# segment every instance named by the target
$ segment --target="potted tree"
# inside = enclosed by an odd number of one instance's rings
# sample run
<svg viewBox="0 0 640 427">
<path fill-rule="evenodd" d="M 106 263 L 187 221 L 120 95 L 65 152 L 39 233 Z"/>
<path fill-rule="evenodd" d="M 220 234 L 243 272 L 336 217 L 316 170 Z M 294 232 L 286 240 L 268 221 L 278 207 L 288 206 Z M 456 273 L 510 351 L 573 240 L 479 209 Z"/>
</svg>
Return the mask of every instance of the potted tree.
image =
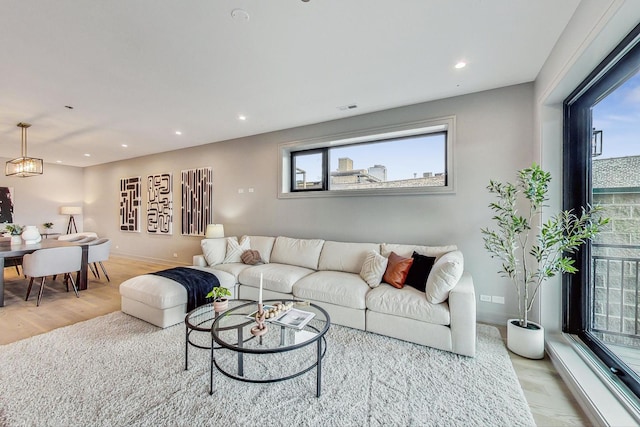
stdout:
<svg viewBox="0 0 640 427">
<path fill-rule="evenodd" d="M 224 311 L 228 308 L 228 301 L 227 296 L 231 296 L 231 292 L 226 288 L 222 286 L 217 286 L 212 288 L 212 289 L 206 296 L 206 298 L 213 298 L 214 311 L 218 313 Z"/>
<path fill-rule="evenodd" d="M 488 206 L 495 212 L 496 230 L 485 228 L 481 230 L 484 241 L 484 246 L 493 258 L 498 258 L 502 264 L 499 274 L 510 279 L 515 287 L 518 299 L 519 319 L 509 319 L 507 325 L 507 347 L 515 353 L 528 358 L 537 359 L 544 357 L 544 331 L 542 326 L 528 319 L 528 314 L 543 282 L 547 279 L 563 273 L 573 274 L 577 272 L 572 255 L 588 240 L 594 237 L 609 220 L 599 217 L 600 207 L 584 207 L 579 215 L 571 210 L 563 210 L 544 223 L 541 219 L 542 210 L 545 206 L 551 174 L 544 171 L 534 163 L 531 167 L 519 170 L 517 184 L 491 181 L 487 188 L 489 192 L 496 195 L 498 200 Z M 518 212 L 518 206 L 522 206 L 525 210 L 524 216 Z"/>
</svg>

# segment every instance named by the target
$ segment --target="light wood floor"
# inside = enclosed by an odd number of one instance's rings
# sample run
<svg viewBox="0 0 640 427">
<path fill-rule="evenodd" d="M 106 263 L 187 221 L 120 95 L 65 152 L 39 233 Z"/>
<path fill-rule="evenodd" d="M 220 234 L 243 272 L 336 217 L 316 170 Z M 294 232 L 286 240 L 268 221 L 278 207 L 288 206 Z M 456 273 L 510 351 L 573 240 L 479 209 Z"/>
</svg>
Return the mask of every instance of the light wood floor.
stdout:
<svg viewBox="0 0 640 427">
<path fill-rule="evenodd" d="M 5 268 L 5 307 L 0 307 L 0 345 L 9 343 L 115 311 L 120 310 L 119 284 L 126 279 L 142 274 L 167 268 L 167 265 L 156 264 L 114 257 L 104 263 L 111 279 L 109 284 L 104 278 L 96 279 L 89 273 L 88 289 L 80 292 L 80 298 L 76 298 L 72 291 L 67 293 L 60 279 L 46 282 L 41 307 L 36 307 L 37 292 L 39 288 L 35 283 L 29 301 L 24 301 L 28 281 L 18 276 L 13 268 Z M 541 360 L 529 360 L 510 353 L 512 362 L 536 422 L 538 426 L 584 426 L 589 424 L 587 419 L 548 358 Z M 506 337 L 506 327 L 499 327 L 503 336 Z"/>
</svg>

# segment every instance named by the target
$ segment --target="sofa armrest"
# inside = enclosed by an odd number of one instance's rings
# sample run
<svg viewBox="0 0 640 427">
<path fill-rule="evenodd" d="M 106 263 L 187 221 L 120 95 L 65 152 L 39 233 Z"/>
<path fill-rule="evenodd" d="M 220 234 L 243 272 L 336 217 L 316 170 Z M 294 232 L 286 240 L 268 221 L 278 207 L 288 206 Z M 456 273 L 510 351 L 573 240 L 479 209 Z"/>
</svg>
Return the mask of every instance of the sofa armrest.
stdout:
<svg viewBox="0 0 640 427">
<path fill-rule="evenodd" d="M 200 254 L 198 255 L 194 255 L 193 258 L 192 265 L 195 266 L 203 267 L 207 267 L 208 265 L 205 258 L 204 259 L 204 255 Z"/>
<path fill-rule="evenodd" d="M 476 304 L 475 291 L 472 278 L 468 272 L 464 272 L 461 278 L 454 288 L 449 293 L 450 324 L 452 337 L 452 347 L 454 352 L 460 354 L 468 356 L 475 356 L 476 348 Z"/>
</svg>

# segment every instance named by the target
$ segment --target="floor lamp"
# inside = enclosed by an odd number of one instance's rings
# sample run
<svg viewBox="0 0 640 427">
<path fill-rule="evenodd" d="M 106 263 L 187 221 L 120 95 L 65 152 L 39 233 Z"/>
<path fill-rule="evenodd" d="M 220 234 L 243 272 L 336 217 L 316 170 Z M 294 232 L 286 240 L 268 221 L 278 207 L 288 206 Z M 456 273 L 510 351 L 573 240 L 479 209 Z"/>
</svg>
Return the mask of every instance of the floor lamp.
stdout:
<svg viewBox="0 0 640 427">
<path fill-rule="evenodd" d="M 77 229 L 76 224 L 74 219 L 74 215 L 82 215 L 82 207 L 70 206 L 72 207 L 61 207 L 60 212 L 63 215 L 69 215 L 69 220 L 66 232 L 66 234 L 71 234 L 72 230 L 77 234 Z"/>
</svg>

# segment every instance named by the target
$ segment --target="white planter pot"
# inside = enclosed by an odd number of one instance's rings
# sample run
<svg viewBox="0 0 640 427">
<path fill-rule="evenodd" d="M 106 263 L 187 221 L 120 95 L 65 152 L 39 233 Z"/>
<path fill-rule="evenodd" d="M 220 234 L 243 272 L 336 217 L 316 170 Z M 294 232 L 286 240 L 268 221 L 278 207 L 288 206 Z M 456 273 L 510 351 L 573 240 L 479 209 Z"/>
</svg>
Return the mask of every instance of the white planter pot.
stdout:
<svg viewBox="0 0 640 427">
<path fill-rule="evenodd" d="M 22 234 L 22 238 L 25 242 L 25 244 L 32 244 L 39 243 L 42 239 L 40 234 L 36 226 L 26 226 L 25 229 Z"/>
<path fill-rule="evenodd" d="M 21 245 L 22 243 L 22 239 L 20 235 L 12 235 L 11 238 L 11 245 Z"/>
<path fill-rule="evenodd" d="M 519 319 L 509 319 L 507 325 L 507 346 L 509 350 L 521 356 L 531 359 L 540 359 L 544 358 L 544 328 L 540 325 L 534 322 L 528 321 L 530 328 L 525 328 L 518 326 Z"/>
</svg>

